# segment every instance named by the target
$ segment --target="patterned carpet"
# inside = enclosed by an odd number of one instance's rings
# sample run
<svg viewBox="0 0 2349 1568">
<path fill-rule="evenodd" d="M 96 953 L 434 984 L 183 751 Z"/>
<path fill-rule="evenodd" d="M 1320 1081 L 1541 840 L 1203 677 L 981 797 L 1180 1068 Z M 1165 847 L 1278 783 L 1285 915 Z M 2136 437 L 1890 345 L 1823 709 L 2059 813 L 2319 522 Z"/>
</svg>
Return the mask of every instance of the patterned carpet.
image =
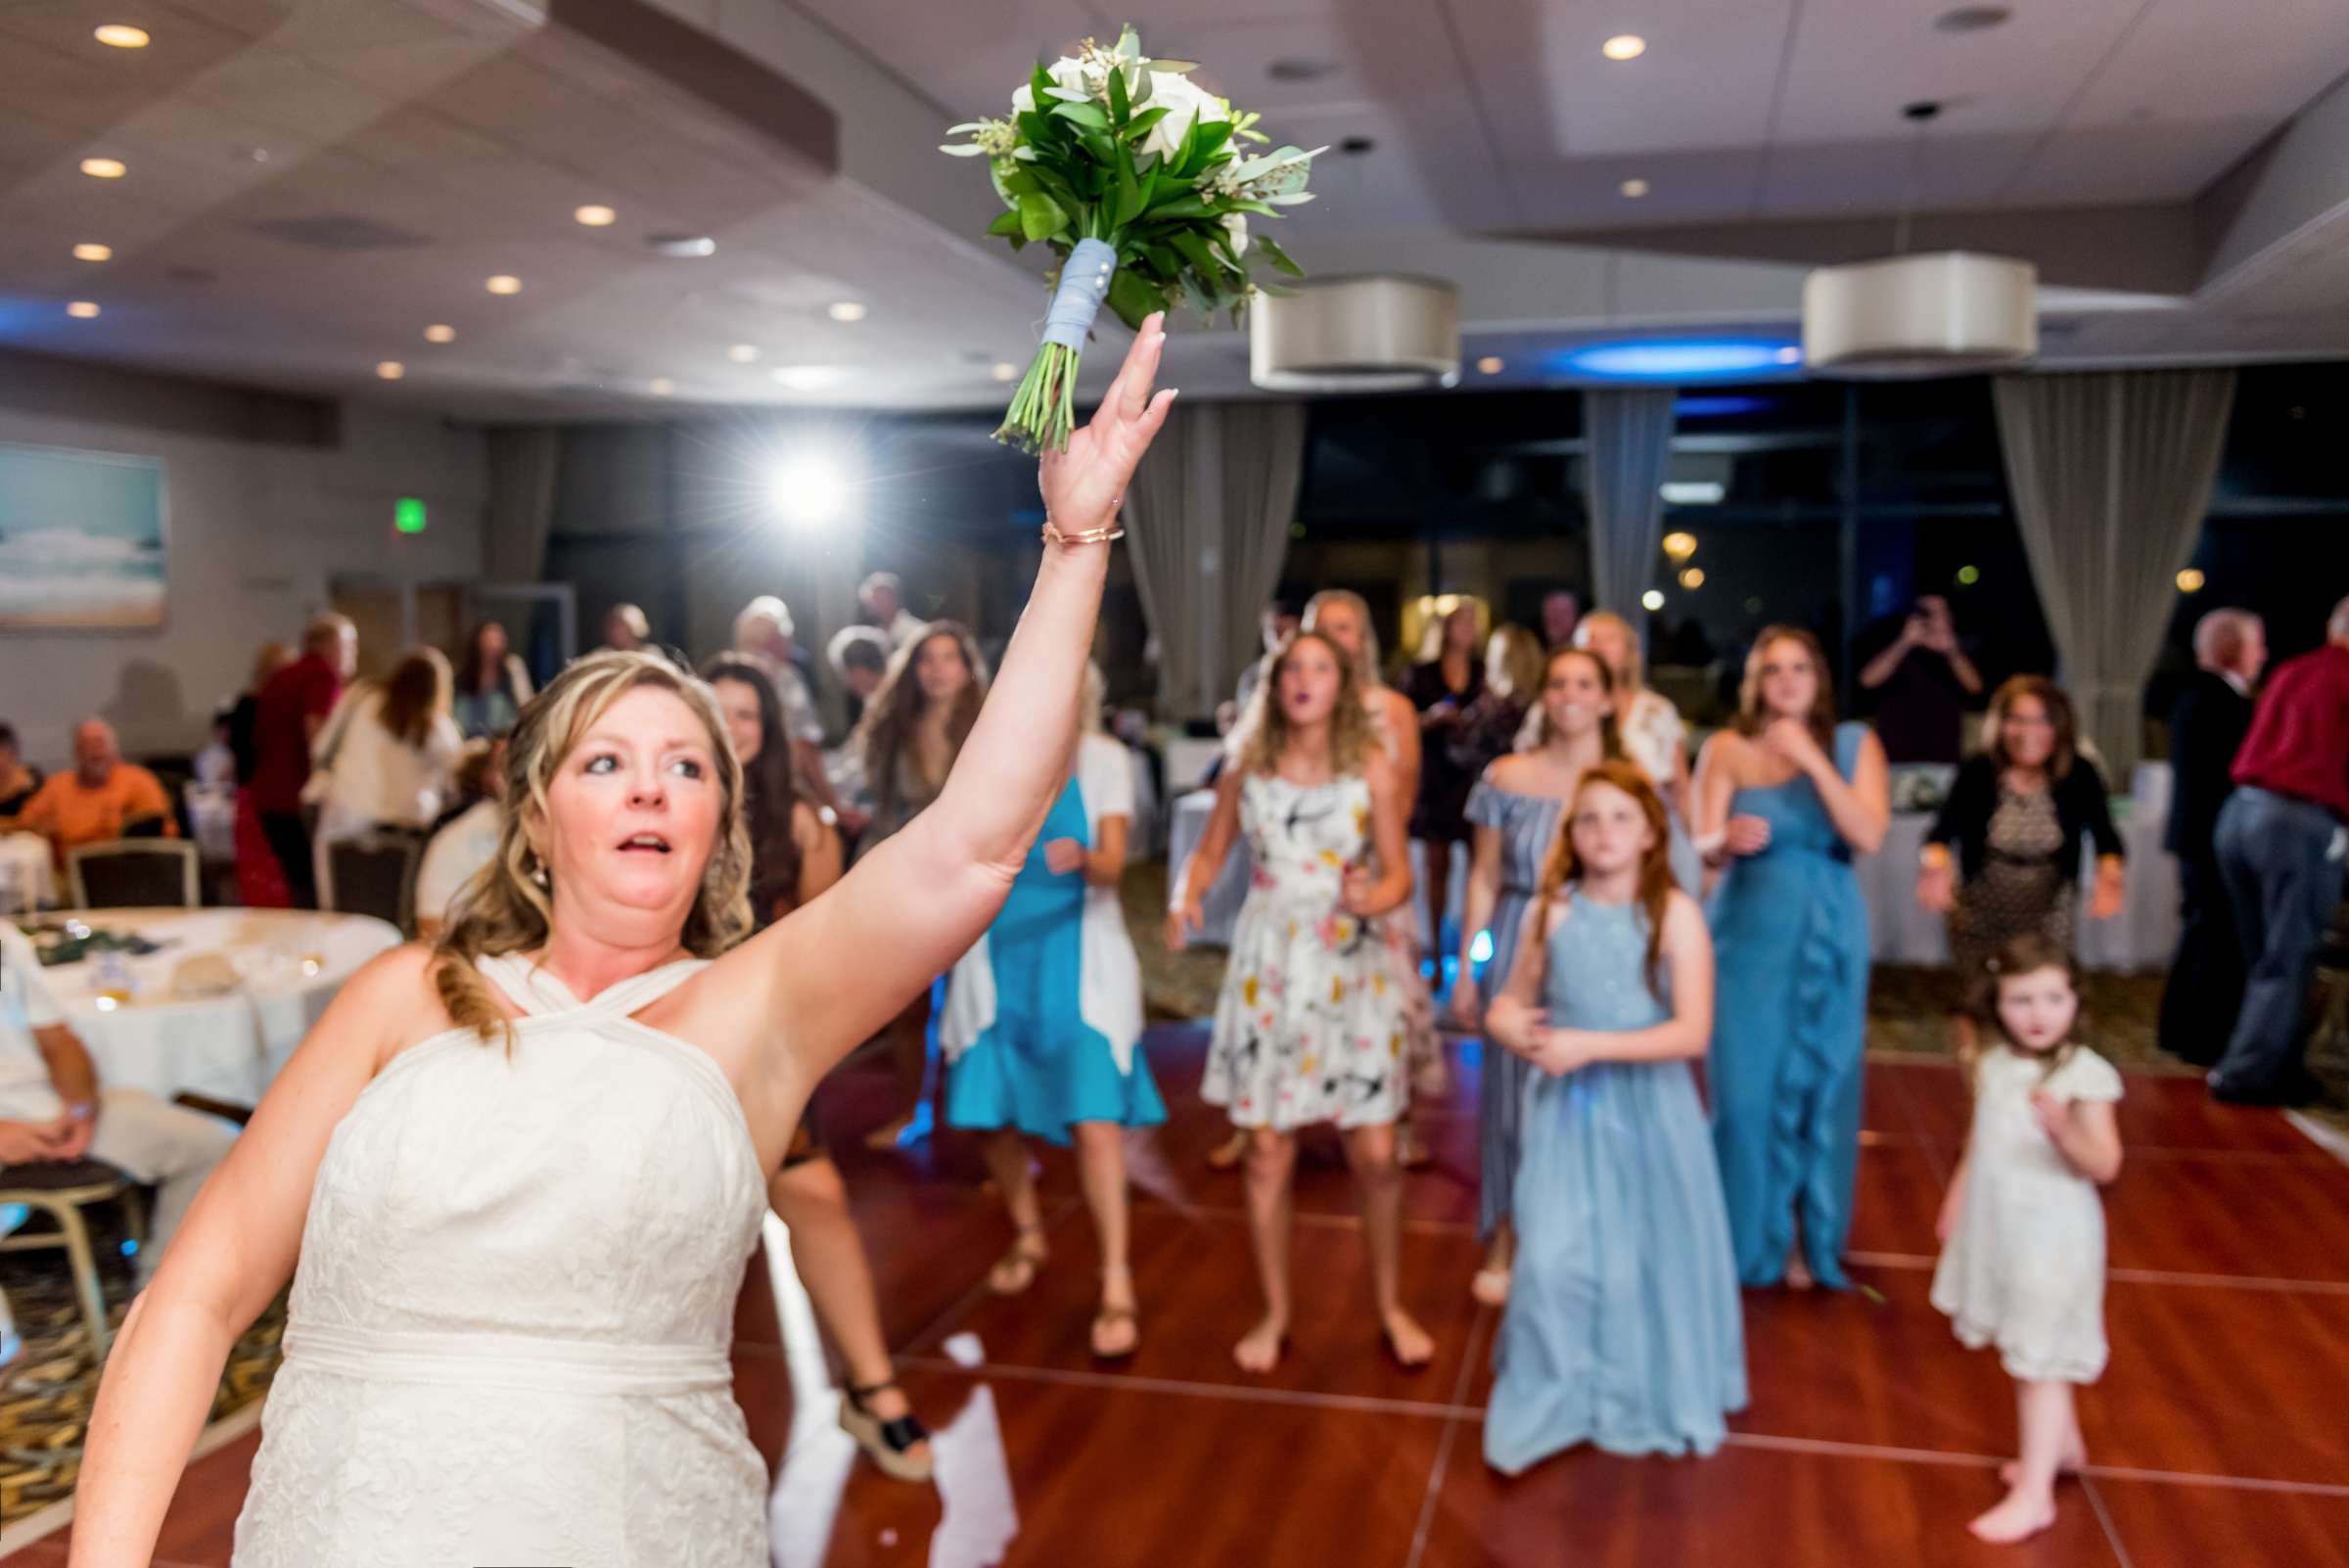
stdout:
<svg viewBox="0 0 2349 1568">
<path fill-rule="evenodd" d="M 100 1372 L 61 1251 L 10 1254 L 0 1261 L 0 1287 L 5 1289 L 23 1347 L 0 1374 L 0 1531 L 71 1494 L 78 1477 L 83 1444 L 98 1386 Z M 209 1416 L 217 1420 L 262 1397 L 276 1371 L 284 1320 L 282 1296 L 233 1349 Z M 100 1264 L 113 1332 L 120 1327 L 131 1294 L 127 1266 Z M 118 1237 L 106 1233 L 113 1214 L 95 1209 L 88 1218 L 102 1257 L 118 1257 Z"/>
</svg>

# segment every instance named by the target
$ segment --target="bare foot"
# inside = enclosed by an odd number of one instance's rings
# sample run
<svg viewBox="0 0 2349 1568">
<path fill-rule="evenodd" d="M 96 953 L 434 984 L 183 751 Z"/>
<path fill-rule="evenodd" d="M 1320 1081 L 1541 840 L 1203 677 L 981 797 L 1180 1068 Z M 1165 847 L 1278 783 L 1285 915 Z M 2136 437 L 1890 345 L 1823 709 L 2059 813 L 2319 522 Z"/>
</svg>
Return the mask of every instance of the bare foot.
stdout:
<svg viewBox="0 0 2349 1568">
<path fill-rule="evenodd" d="M 1789 1251 L 1782 1280 L 1788 1289 L 1805 1291 L 1814 1288 L 1816 1281 L 1798 1246 Z"/>
<path fill-rule="evenodd" d="M 2008 1544 L 2021 1541 L 2050 1527 L 2055 1520 L 2055 1508 L 2051 1495 L 2045 1492 L 2028 1493 L 2018 1488 L 2010 1493 L 1999 1505 L 1970 1521 L 1968 1529 L 1977 1539 L 1994 1544 Z"/>
<path fill-rule="evenodd" d="M 914 1118 L 911 1112 L 892 1119 L 867 1133 L 863 1140 L 864 1147 L 875 1152 L 888 1152 L 895 1149 L 902 1135 L 912 1125 Z"/>
<path fill-rule="evenodd" d="M 1508 1268 L 1488 1266 L 1479 1269 L 1472 1278 L 1471 1289 L 1472 1298 L 1481 1305 L 1497 1309 L 1505 1306 L 1509 1292 L 1511 1275 Z"/>
<path fill-rule="evenodd" d="M 1227 1141 L 1211 1150 L 1207 1157 L 1207 1162 L 1211 1169 L 1221 1171 L 1230 1170 L 1238 1166 L 1245 1154 L 1248 1142 L 1248 1134 L 1242 1130 L 1235 1130 Z"/>
<path fill-rule="evenodd" d="M 1434 1341 L 1407 1312 L 1398 1308 L 1384 1314 L 1382 1328 L 1388 1351 L 1405 1369 L 1416 1369 L 1429 1364 L 1434 1353 Z"/>
<path fill-rule="evenodd" d="M 990 1273 L 988 1282 L 990 1291 L 999 1296 L 1014 1296 L 1026 1292 L 1033 1284 L 1041 1266 L 1048 1259 L 1048 1250 L 1043 1240 L 1040 1227 L 1023 1227 L 1012 1247 L 995 1265 Z"/>
<path fill-rule="evenodd" d="M 1235 1345 L 1232 1353 L 1235 1362 L 1242 1370 L 1258 1374 L 1268 1373 L 1279 1361 L 1286 1340 L 1286 1319 L 1268 1314 Z"/>
</svg>

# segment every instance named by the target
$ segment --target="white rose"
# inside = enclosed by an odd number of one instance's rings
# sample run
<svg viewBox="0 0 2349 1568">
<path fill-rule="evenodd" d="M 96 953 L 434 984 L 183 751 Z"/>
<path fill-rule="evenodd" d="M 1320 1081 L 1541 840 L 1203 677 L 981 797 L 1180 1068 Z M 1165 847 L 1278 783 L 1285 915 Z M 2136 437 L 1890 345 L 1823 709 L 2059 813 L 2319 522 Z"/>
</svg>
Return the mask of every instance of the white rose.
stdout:
<svg viewBox="0 0 2349 1568">
<path fill-rule="evenodd" d="M 1055 86 L 1080 90 L 1084 88 L 1083 70 L 1080 61 L 1069 57 L 1062 57 L 1046 69 Z M 1014 115 L 1036 111 L 1036 107 L 1032 81 L 1020 86 L 1011 97 Z"/>
<path fill-rule="evenodd" d="M 1178 151 L 1194 119 L 1207 123 L 1228 119 L 1228 111 L 1222 102 L 1194 85 L 1186 75 L 1152 71 L 1151 76 L 1152 94 L 1143 109 L 1166 107 L 1170 112 L 1147 131 L 1139 147 L 1140 154 L 1171 158 Z"/>
<path fill-rule="evenodd" d="M 1230 238 L 1230 248 L 1233 254 L 1244 259 L 1247 252 L 1248 240 L 1247 213 L 1234 211 L 1224 214 L 1221 222 Z"/>
</svg>

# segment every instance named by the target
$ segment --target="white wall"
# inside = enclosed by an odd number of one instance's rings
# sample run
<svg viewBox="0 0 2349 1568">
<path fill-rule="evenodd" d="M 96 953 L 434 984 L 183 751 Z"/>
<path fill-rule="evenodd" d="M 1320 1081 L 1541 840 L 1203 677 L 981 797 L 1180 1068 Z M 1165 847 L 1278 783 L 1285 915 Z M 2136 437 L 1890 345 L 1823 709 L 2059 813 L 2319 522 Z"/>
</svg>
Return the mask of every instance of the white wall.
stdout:
<svg viewBox="0 0 2349 1568">
<path fill-rule="evenodd" d="M 362 573 L 422 581 L 478 580 L 481 572 L 485 477 L 484 437 L 434 419 L 350 403 L 337 410 L 315 402 L 23 355 L 0 354 L 0 442 L 146 455 L 164 461 L 168 575 L 165 625 L 149 631 L 0 634 L 0 719 L 14 724 L 30 759 L 48 767 L 68 759 L 69 725 L 92 713 L 115 722 L 127 753 L 192 751 L 207 740 L 211 710 L 245 683 L 254 649 L 264 639 L 296 640 L 305 617 L 326 605 L 329 576 Z M 430 525 L 422 535 L 400 535 L 392 528 L 392 501 L 403 494 L 426 499 Z"/>
</svg>

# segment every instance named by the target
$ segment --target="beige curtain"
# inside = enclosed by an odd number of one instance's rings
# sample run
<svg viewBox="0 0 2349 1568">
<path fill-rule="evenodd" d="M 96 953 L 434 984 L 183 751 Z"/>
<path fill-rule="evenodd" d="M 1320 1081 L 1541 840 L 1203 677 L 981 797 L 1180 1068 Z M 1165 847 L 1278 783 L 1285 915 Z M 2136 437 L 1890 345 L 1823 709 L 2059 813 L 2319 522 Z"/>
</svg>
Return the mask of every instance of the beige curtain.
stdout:
<svg viewBox="0 0 2349 1568">
<path fill-rule="evenodd" d="M 1247 402 L 1176 406 L 1134 476 L 1126 503 L 1133 524 L 1132 560 L 1136 580 L 1159 649 L 1160 715 L 1171 721 L 1210 716 L 1256 651 L 1255 613 L 1274 588 L 1286 551 L 1301 475 L 1306 414 L 1298 403 Z"/>
<path fill-rule="evenodd" d="M 560 432 L 554 427 L 500 427 L 487 432 L 487 495 L 483 573 L 490 582 L 530 583 L 542 579 L 555 507 Z"/>
<path fill-rule="evenodd" d="M 2149 370 L 2000 377 L 1994 386 L 2006 475 L 2030 566 L 2084 735 L 2092 739 L 2109 767 L 2107 785 L 2123 790 L 2142 750 L 2142 695 L 2175 607 L 2175 576 L 2189 561 L 2201 529 L 2225 437 L 2235 378 L 2233 370 Z"/>
</svg>

